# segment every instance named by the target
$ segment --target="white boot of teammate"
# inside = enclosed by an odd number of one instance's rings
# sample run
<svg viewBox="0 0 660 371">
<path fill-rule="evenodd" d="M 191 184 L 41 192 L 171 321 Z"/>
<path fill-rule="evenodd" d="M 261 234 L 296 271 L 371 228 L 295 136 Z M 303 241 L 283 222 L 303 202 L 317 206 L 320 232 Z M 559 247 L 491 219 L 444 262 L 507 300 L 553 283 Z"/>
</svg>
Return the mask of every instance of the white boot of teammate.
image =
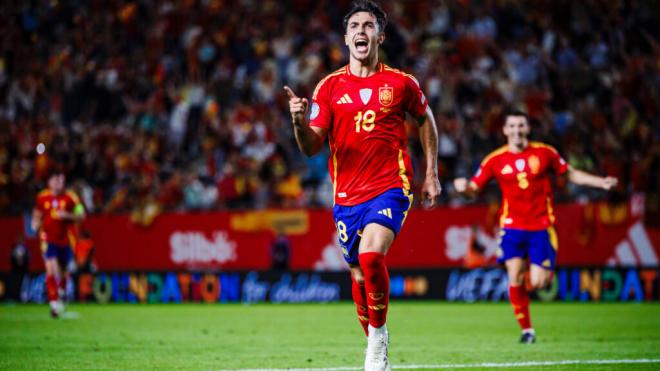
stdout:
<svg viewBox="0 0 660 371">
<path fill-rule="evenodd" d="M 59 301 L 51 300 L 49 303 L 50 307 L 50 311 L 51 317 L 55 318 L 59 317 L 62 311 L 62 306 L 60 302 Z"/>
<path fill-rule="evenodd" d="M 365 360 L 365 371 L 391 371 L 391 367 L 388 360 L 388 354 L 389 336 L 385 325 L 379 328 L 375 328 L 370 325 L 368 327 L 369 336 L 368 334 L 368 345 Z"/>
</svg>

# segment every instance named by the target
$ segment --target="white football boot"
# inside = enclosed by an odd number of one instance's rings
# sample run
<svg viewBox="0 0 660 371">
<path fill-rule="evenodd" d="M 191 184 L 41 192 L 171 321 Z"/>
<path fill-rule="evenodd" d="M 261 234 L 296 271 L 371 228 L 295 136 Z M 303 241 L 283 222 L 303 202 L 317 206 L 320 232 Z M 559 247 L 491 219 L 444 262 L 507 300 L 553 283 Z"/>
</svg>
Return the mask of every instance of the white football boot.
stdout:
<svg viewBox="0 0 660 371">
<path fill-rule="evenodd" d="M 50 314 L 52 318 L 59 318 L 60 315 L 62 311 L 61 308 L 59 301 L 52 300 L 49 302 L 50 308 Z"/>
<path fill-rule="evenodd" d="M 388 354 L 389 336 L 385 325 L 379 328 L 375 328 L 369 325 L 368 329 L 369 333 L 368 340 L 368 345 L 365 360 L 365 371 L 391 371 L 391 367 L 388 358 Z"/>
</svg>

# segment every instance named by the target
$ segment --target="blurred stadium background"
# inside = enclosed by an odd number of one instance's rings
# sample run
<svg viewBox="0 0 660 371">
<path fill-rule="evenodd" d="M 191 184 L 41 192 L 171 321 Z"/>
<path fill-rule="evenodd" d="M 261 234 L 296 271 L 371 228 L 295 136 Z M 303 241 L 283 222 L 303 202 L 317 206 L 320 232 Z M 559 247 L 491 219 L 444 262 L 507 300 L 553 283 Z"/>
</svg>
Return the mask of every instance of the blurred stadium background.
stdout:
<svg viewBox="0 0 660 371">
<path fill-rule="evenodd" d="M 116 1 L 3 1 L 0 11 L 0 300 L 17 303 L 45 303 L 43 264 L 29 220 L 36 193 L 45 186 L 45 177 L 54 166 L 66 170 L 69 185 L 81 198 L 89 216 L 79 227 L 78 271 L 68 290 L 69 301 L 108 303 L 212 302 L 234 308 L 231 303 L 329 302 L 350 300 L 350 281 L 338 248 L 331 216 L 332 186 L 327 173 L 328 151 L 307 159 L 295 147 L 283 84 L 308 97 L 319 80 L 348 61 L 340 22 L 350 1 L 252 1 L 188 0 L 174 1 Z M 417 203 L 389 256 L 393 298 L 459 301 L 506 301 L 506 275 L 494 265 L 497 231 L 498 190 L 494 185 L 474 201 L 462 198 L 452 190 L 451 179 L 472 174 L 485 154 L 503 144 L 501 114 L 505 106 L 518 105 L 530 114 L 533 138 L 554 145 L 572 166 L 599 174 L 619 177 L 620 185 L 611 194 L 556 182 L 559 245 L 558 268 L 554 286 L 537 294 L 538 301 L 648 302 L 660 300 L 660 78 L 659 9 L 657 1 L 460 1 L 389 1 L 382 4 L 391 18 L 381 57 L 387 64 L 416 75 L 435 113 L 439 132 L 439 171 L 443 188 L 439 209 L 427 210 Z M 3 329 L 24 329 L 21 315 L 33 309 L 20 305 L 6 312 Z M 410 152 L 416 169 L 424 167 L 415 127 L 409 125 Z M 648 313 L 658 314 L 656 303 L 641 316 L 622 310 L 620 317 L 641 319 L 641 327 L 660 329 Z M 639 354 L 659 358 L 657 332 L 647 349 Z M 506 312 L 505 323 L 511 315 L 499 304 L 492 304 L 493 310 Z M 12 349 L 6 336 L 0 349 Z M 418 190 L 422 179 L 418 176 L 413 187 Z"/>
</svg>

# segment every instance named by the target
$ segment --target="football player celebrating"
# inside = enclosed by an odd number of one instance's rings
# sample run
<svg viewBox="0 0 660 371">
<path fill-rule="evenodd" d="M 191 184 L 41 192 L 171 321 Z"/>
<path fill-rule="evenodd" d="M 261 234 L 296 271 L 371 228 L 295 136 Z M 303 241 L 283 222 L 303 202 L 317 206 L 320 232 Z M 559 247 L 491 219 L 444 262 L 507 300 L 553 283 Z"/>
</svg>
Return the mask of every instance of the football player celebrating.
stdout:
<svg viewBox="0 0 660 371">
<path fill-rule="evenodd" d="M 534 343 L 536 339 L 529 312 L 529 299 L 524 283 L 524 274 L 527 270 L 527 259 L 530 264 L 530 284 L 535 289 L 546 287 L 552 280 L 557 248 L 557 238 L 553 225 L 555 220 L 550 177 L 552 171 L 558 175 L 568 174 L 568 180 L 576 184 L 611 190 L 617 183 L 617 178 L 596 176 L 570 167 L 553 147 L 542 143 L 529 141 L 530 127 L 527 115 L 521 111 L 512 111 L 505 114 L 503 132 L 507 140 L 506 145 L 494 151 L 484 158 L 479 169 L 469 182 L 466 178 L 458 178 L 454 180 L 454 187 L 458 192 L 474 195 L 494 177 L 497 181 L 502 192 L 503 201 L 500 212 L 500 244 L 498 252 L 498 262 L 506 265 L 509 282 L 509 297 L 516 318 L 522 330 L 520 343 Z"/>
<path fill-rule="evenodd" d="M 389 336 L 386 326 L 389 295 L 389 277 L 385 262 L 386 255 L 404 222 L 413 199 L 411 192 L 412 168 L 409 156 L 406 150 L 407 140 L 405 125 L 407 114 L 420 126 L 420 137 L 426 160 L 426 175 L 422 190 L 423 197 L 432 207 L 441 191 L 437 171 L 437 131 L 434 118 L 426 99 L 414 77 L 381 63 L 378 58 L 379 47 L 385 40 L 386 15 L 378 5 L 371 1 L 356 1 L 344 19 L 345 42 L 349 50 L 349 64 L 330 74 L 319 82 L 312 96 L 310 122 L 306 120 L 308 100 L 297 96 L 290 88 L 286 87 L 296 141 L 301 151 L 309 156 L 319 153 L 327 136 L 331 152 L 329 170 L 333 183 L 335 205 L 332 211 L 340 245 L 351 272 L 353 298 L 357 307 L 358 318 L 367 336 L 366 370 L 389 370 L 388 351 Z"/>
<path fill-rule="evenodd" d="M 73 258 L 71 236 L 71 228 L 74 224 L 83 220 L 85 216 L 84 208 L 75 193 L 65 190 L 65 175 L 61 172 L 55 171 L 48 176 L 48 188 L 38 193 L 32 216 L 32 229 L 38 232 L 46 270 L 46 286 L 51 316 L 55 318 L 59 317 L 63 308 L 62 300 L 64 296 L 68 277 L 68 267 Z"/>
</svg>

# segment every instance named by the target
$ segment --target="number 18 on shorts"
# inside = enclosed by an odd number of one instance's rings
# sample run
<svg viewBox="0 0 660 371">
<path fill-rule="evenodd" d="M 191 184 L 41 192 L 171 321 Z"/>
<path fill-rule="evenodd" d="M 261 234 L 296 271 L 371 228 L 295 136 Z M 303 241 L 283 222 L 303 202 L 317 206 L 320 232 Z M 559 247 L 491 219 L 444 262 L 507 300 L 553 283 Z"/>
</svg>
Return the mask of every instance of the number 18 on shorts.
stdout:
<svg viewBox="0 0 660 371">
<path fill-rule="evenodd" d="M 359 245 L 364 228 L 371 223 L 376 223 L 392 230 L 396 236 L 399 232 L 404 222 L 413 199 L 413 195 L 407 195 L 403 189 L 394 188 L 387 191 L 372 199 L 353 206 L 349 206 L 335 205 L 333 209 L 333 216 L 337 230 L 338 240 L 345 260 L 352 265 L 359 265 L 358 256 Z"/>
</svg>

